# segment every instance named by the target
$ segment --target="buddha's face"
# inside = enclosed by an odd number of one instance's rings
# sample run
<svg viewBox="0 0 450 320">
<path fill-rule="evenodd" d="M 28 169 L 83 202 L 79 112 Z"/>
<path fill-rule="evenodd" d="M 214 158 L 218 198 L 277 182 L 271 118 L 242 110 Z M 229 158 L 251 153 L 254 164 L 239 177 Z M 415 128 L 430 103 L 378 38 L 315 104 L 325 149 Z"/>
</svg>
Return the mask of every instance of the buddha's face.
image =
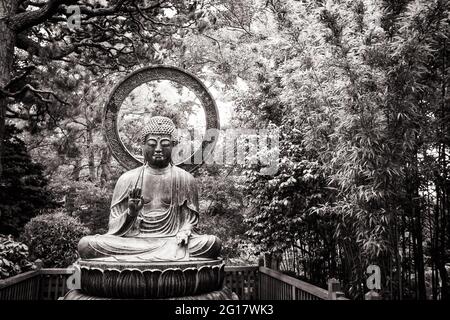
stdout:
<svg viewBox="0 0 450 320">
<path fill-rule="evenodd" d="M 173 146 L 172 137 L 169 135 L 155 135 L 149 134 L 146 138 L 142 149 L 144 157 L 147 163 L 152 167 L 159 168 L 163 168 L 170 164 L 171 159 L 171 155 Z"/>
</svg>

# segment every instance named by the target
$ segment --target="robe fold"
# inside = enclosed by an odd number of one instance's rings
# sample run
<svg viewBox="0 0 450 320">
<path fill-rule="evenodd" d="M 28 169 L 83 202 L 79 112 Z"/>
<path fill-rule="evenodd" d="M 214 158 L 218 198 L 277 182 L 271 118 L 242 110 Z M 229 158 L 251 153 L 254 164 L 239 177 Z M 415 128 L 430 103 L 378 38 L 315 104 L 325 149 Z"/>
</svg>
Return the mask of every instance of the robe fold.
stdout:
<svg viewBox="0 0 450 320">
<path fill-rule="evenodd" d="M 198 198 L 198 193 L 194 177 L 184 170 L 172 165 L 169 171 L 170 179 L 172 193 L 170 206 L 166 209 L 160 210 L 150 210 L 146 203 L 137 217 L 128 216 L 128 192 L 143 183 L 143 188 L 152 188 L 141 176 L 142 167 L 131 170 L 123 174 L 118 180 L 115 187 L 111 204 L 111 209 L 107 234 L 103 235 L 87 236 L 80 241 L 79 250 L 81 258 L 110 257 L 116 260 L 138 260 L 169 261 L 188 260 L 192 258 L 217 258 L 220 252 L 220 240 L 214 236 L 196 234 L 192 229 L 198 222 L 199 209 Z M 189 239 L 188 246 L 181 246 L 176 243 L 176 236 L 179 231 L 188 229 L 193 233 Z"/>
</svg>

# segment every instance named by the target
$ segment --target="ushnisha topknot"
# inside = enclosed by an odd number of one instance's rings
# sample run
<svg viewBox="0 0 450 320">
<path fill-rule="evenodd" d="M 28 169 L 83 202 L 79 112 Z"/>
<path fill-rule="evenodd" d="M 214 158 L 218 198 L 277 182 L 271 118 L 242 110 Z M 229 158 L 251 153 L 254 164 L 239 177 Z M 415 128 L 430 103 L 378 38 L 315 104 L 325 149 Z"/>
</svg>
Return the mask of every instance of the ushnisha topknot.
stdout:
<svg viewBox="0 0 450 320">
<path fill-rule="evenodd" d="M 172 120 L 169 118 L 161 116 L 155 116 L 150 118 L 147 124 L 144 128 L 141 135 L 141 143 L 145 143 L 145 138 L 146 140 L 147 135 L 151 134 L 156 135 L 170 135 L 174 140 L 174 133 L 176 128 Z"/>
</svg>

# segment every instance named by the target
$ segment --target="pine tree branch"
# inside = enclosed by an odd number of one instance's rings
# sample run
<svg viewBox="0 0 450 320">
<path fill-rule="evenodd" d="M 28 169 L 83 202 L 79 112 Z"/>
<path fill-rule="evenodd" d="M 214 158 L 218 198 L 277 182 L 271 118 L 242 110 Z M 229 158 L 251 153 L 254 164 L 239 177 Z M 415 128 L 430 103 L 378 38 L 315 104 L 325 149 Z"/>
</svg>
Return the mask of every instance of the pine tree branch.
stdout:
<svg viewBox="0 0 450 320">
<path fill-rule="evenodd" d="M 57 96 L 55 92 L 49 91 L 41 90 L 34 88 L 31 84 L 27 84 L 19 90 L 15 92 L 11 92 L 7 91 L 3 88 L 0 88 L 0 95 L 1 95 L 14 98 L 28 91 L 32 92 L 34 94 L 43 102 L 49 103 L 53 103 L 53 101 L 49 99 L 50 96 L 52 96 L 58 101 L 63 104 L 67 105 L 71 105 L 70 104 L 64 101 Z M 48 95 L 48 98 L 43 98 L 43 95 Z"/>
<path fill-rule="evenodd" d="M 45 57 L 49 59 L 56 60 L 60 59 L 70 54 L 75 51 L 78 47 L 82 46 L 82 42 L 74 44 L 62 48 L 58 47 L 51 48 L 42 46 L 38 43 L 29 38 L 23 35 L 19 35 L 16 40 L 16 47 L 26 51 L 30 54 L 40 57 Z"/>
<path fill-rule="evenodd" d="M 22 69 L 24 70 L 23 73 L 17 76 L 16 76 L 9 81 L 8 84 L 5 85 L 5 88 L 9 88 L 10 87 L 21 80 L 27 76 L 35 69 L 36 69 L 36 66 L 32 65 L 29 65 Z"/>
<path fill-rule="evenodd" d="M 45 3 L 41 3 L 30 1 L 23 1 L 24 6 L 30 6 L 42 8 L 44 5 L 45 7 Z"/>
<path fill-rule="evenodd" d="M 152 7 L 150 7 L 142 8 L 137 5 L 134 0 L 133 1 L 133 5 L 136 9 L 141 17 L 149 21 L 153 24 L 164 26 L 173 27 L 182 27 L 178 25 L 171 23 L 166 23 L 159 21 L 157 21 L 149 17 L 145 12 L 146 11 L 150 9 L 152 9 Z"/>
<path fill-rule="evenodd" d="M 76 4 L 78 0 L 50 0 L 43 6 L 37 10 L 27 11 L 20 13 L 14 15 L 8 18 L 9 22 L 9 27 L 18 33 L 36 25 L 38 25 L 47 20 L 51 17 L 57 12 L 59 7 L 64 4 Z"/>
<path fill-rule="evenodd" d="M 77 49 L 84 47 L 90 47 L 99 49 L 112 55 L 117 54 L 129 54 L 134 53 L 125 49 L 131 49 L 127 45 L 120 49 L 111 46 L 109 47 L 99 43 L 94 39 L 90 38 L 84 39 L 79 42 L 73 43 L 64 47 L 61 46 L 45 47 L 25 36 L 22 35 L 17 37 L 16 43 L 16 47 L 20 49 L 24 50 L 31 54 L 35 56 L 46 58 L 53 60 L 59 60 L 77 51 Z"/>
<path fill-rule="evenodd" d="M 139 7 L 133 0 L 133 5 L 126 5 L 127 0 L 120 0 L 114 5 L 110 7 L 98 8 L 94 8 L 87 4 L 79 5 L 77 0 L 49 0 L 46 4 L 41 4 L 31 2 L 27 4 L 41 8 L 37 10 L 26 11 L 16 14 L 8 18 L 10 28 L 19 33 L 32 27 L 40 24 L 46 21 L 53 21 L 60 22 L 66 20 L 61 16 L 54 16 L 57 14 L 67 15 L 67 6 L 72 5 L 76 5 L 80 8 L 80 13 L 86 20 L 90 18 L 111 16 L 121 12 L 123 13 L 130 12 L 138 13 L 148 20 L 157 25 L 170 26 L 178 26 L 173 24 L 156 21 L 144 14 L 144 12 L 155 9 L 162 6 L 168 0 L 161 0 L 155 1 L 145 7 Z"/>
</svg>

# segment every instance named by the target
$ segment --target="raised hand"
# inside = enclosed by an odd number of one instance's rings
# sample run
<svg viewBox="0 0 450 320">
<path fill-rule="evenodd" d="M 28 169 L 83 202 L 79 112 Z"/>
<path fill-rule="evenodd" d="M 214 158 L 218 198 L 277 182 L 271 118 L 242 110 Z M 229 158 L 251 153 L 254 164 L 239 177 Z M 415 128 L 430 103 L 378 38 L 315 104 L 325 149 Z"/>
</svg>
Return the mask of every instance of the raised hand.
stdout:
<svg viewBox="0 0 450 320">
<path fill-rule="evenodd" d="M 140 188 L 136 188 L 129 191 L 128 205 L 129 211 L 129 215 L 135 217 L 133 216 L 137 216 L 139 212 L 142 208 L 144 203 L 142 194 L 142 190 Z"/>
<path fill-rule="evenodd" d="M 189 241 L 189 236 L 191 235 L 191 231 L 189 230 L 181 230 L 177 233 L 176 238 L 177 244 L 183 246 L 183 245 L 187 245 Z"/>
</svg>

